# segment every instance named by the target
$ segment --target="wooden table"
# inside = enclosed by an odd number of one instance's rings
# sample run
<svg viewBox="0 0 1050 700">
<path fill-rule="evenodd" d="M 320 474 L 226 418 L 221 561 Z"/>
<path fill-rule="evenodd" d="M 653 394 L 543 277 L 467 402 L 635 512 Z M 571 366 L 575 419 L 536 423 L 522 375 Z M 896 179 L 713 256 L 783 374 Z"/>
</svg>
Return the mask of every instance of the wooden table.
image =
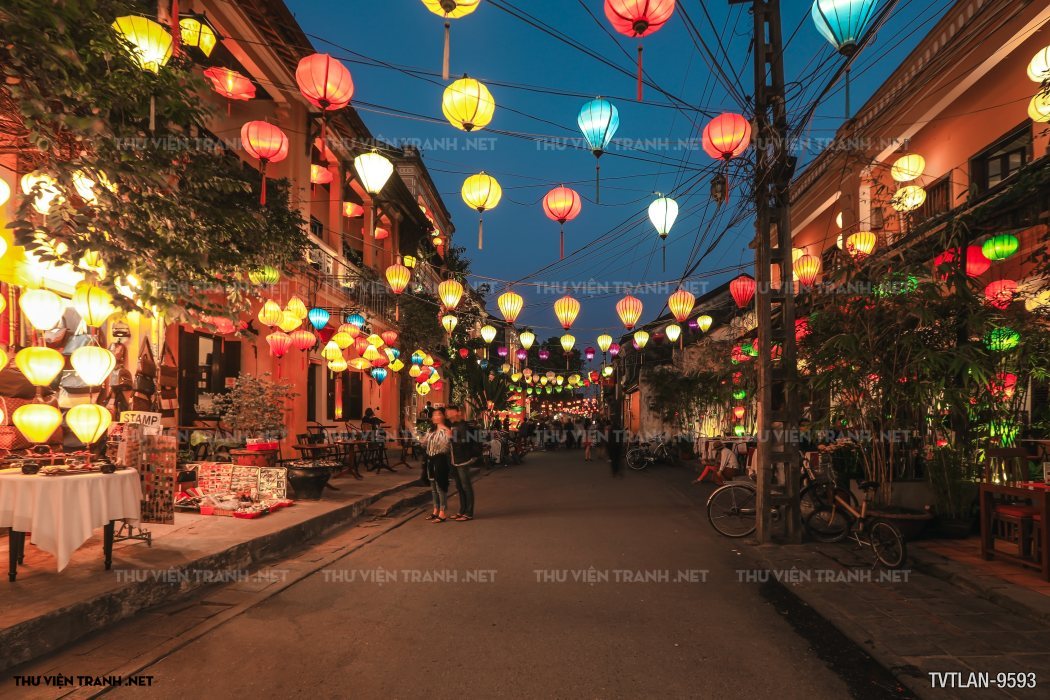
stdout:
<svg viewBox="0 0 1050 700">
<path fill-rule="evenodd" d="M 1006 485 L 981 483 L 979 493 L 981 539 L 981 557 L 987 560 L 999 557 L 1033 568 L 1038 568 L 1043 579 L 1050 582 L 1050 517 L 1050 487 L 1033 485 L 1032 487 L 1017 485 Z M 1041 521 L 1031 525 L 1039 528 L 1041 546 L 1040 558 L 1037 560 L 1021 550 L 1017 555 L 995 550 L 992 526 L 992 518 L 996 497 L 1005 497 L 1014 500 L 1029 500 L 1041 516 Z M 1028 533 L 1029 540 L 1036 533 Z"/>
</svg>

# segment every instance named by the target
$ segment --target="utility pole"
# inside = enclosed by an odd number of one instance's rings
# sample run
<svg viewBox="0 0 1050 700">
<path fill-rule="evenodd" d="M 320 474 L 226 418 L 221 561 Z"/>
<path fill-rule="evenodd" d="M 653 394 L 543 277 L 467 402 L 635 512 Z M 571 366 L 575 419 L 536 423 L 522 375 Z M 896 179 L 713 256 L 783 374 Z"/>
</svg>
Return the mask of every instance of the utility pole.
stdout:
<svg viewBox="0 0 1050 700">
<path fill-rule="evenodd" d="M 755 94 L 754 142 L 756 157 L 755 179 L 756 227 L 756 298 L 759 350 L 758 366 L 757 539 L 761 544 L 778 539 L 791 543 L 801 542 L 799 425 L 800 405 L 798 384 L 791 229 L 789 215 L 789 187 L 796 160 L 789 152 L 780 6 L 779 0 L 728 0 L 729 4 L 751 3 L 754 22 Z M 771 508 L 780 508 L 782 528 L 779 538 L 773 531 Z M 773 288 L 773 265 L 778 268 L 779 288 Z M 772 350 L 775 344 L 781 348 L 780 359 L 774 362 Z"/>
</svg>

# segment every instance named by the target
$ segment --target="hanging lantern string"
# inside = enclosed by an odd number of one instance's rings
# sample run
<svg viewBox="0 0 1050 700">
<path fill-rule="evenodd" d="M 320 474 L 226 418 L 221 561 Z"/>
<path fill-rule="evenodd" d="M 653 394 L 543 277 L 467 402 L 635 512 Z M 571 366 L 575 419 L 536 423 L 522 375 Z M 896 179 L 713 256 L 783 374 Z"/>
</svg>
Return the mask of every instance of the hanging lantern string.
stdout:
<svg viewBox="0 0 1050 700">
<path fill-rule="evenodd" d="M 442 71 L 442 79 L 446 81 L 450 79 L 450 21 L 446 18 L 444 25 L 444 39 Z"/>
</svg>

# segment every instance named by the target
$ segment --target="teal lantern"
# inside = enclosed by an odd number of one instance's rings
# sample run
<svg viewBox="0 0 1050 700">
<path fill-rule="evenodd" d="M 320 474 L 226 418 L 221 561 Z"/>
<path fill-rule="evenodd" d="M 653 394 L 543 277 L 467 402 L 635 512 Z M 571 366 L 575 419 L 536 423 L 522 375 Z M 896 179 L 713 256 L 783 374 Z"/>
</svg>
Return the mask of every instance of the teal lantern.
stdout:
<svg viewBox="0 0 1050 700">
<path fill-rule="evenodd" d="M 578 124 L 596 159 L 596 201 L 600 201 L 599 181 L 600 177 L 600 164 L 599 159 L 614 136 L 619 127 L 620 122 L 617 108 L 609 101 L 599 97 L 584 104 L 578 116 Z"/>
<path fill-rule="evenodd" d="M 323 308 L 315 307 L 309 310 L 308 315 L 308 319 L 315 329 L 319 331 L 328 324 L 330 317 L 330 313 Z"/>
<path fill-rule="evenodd" d="M 812 7 L 812 17 L 818 31 L 826 39 L 843 55 L 850 56 L 856 52 L 861 38 L 875 13 L 879 0 L 814 0 Z"/>
<path fill-rule="evenodd" d="M 1019 249 L 1019 241 L 1017 237 L 1009 234 L 1000 234 L 987 239 L 982 246 L 982 252 L 987 259 L 994 261 L 998 261 L 1006 259 L 1013 255 Z"/>
<path fill-rule="evenodd" d="M 991 351 L 1004 352 L 1014 349 L 1020 342 L 1020 335 L 1016 330 L 1006 327 L 992 329 L 985 337 L 985 344 Z"/>
<path fill-rule="evenodd" d="M 373 379 L 377 385 L 381 385 L 388 375 L 388 370 L 384 367 L 375 367 L 371 369 L 370 373 Z"/>
<path fill-rule="evenodd" d="M 422 366 L 426 358 L 426 354 L 420 350 L 416 350 L 410 357 L 410 361 L 412 365 Z"/>
<path fill-rule="evenodd" d="M 346 317 L 346 323 L 353 325 L 359 328 L 359 329 L 364 327 L 366 323 L 364 316 L 358 313 L 352 313 Z"/>
</svg>

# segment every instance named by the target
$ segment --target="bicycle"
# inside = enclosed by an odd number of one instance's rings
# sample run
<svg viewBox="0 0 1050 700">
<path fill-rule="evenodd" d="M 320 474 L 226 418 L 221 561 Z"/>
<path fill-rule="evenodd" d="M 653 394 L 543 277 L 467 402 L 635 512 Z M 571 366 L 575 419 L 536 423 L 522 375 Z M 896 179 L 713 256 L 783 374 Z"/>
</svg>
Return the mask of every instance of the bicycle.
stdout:
<svg viewBox="0 0 1050 700">
<path fill-rule="evenodd" d="M 890 523 L 869 516 L 867 511 L 873 493 L 879 486 L 878 482 L 869 481 L 858 484 L 865 493 L 865 498 L 858 511 L 846 500 L 835 494 L 832 505 L 824 505 L 812 512 L 806 522 L 806 529 L 813 538 L 821 542 L 837 542 L 849 537 L 860 546 L 866 546 L 872 548 L 877 563 L 881 563 L 889 568 L 896 568 L 902 565 L 906 557 L 906 546 L 900 531 Z"/>
<path fill-rule="evenodd" d="M 651 465 L 659 461 L 667 463 L 674 463 L 675 459 L 672 453 L 670 444 L 661 438 L 657 438 L 654 443 L 648 443 L 631 448 L 626 455 L 626 462 L 629 468 L 639 471 L 647 469 Z"/>
</svg>

